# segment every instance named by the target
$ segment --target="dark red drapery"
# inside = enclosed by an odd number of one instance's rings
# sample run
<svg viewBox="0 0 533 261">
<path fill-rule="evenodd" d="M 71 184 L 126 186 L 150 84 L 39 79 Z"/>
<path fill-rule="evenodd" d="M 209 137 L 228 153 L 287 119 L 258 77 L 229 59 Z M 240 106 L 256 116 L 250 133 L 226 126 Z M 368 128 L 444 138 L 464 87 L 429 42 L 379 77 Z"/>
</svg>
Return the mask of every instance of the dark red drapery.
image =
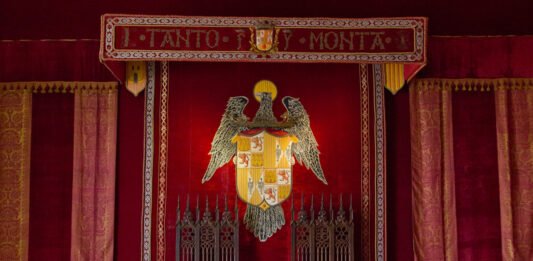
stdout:
<svg viewBox="0 0 533 261">
<path fill-rule="evenodd" d="M 423 77 L 442 77 L 453 78 L 476 77 L 533 77 L 533 52 L 528 48 L 532 45 L 533 37 L 476 37 L 472 38 L 456 37 L 429 37 L 429 62 L 427 68 L 422 71 Z M 140 255 L 141 206 L 142 188 L 142 150 L 144 93 L 135 98 L 121 88 L 119 102 L 119 123 L 117 175 L 116 253 L 117 260 L 127 260 L 138 259 Z M 97 41 L 63 42 L 38 42 L 0 42 L 0 57 L 3 64 L 0 68 L 0 81 L 65 80 L 107 81 L 113 78 L 98 62 L 97 55 L 98 45 Z M 388 182 L 389 194 L 388 253 L 391 260 L 412 260 L 412 249 L 410 187 L 410 166 L 409 140 L 408 101 L 407 88 L 394 96 L 387 95 L 388 168 L 389 178 Z M 458 97 L 469 94 L 454 93 L 454 109 L 460 111 L 470 110 L 469 100 L 476 97 Z M 472 139 L 464 138 L 465 142 L 483 142 L 483 138 L 492 141 L 492 137 Z M 469 112 L 469 116 L 463 122 L 467 122 L 476 112 Z M 491 109 L 488 102 L 487 112 Z M 466 144 L 457 146 L 473 146 Z M 485 109 L 479 109 L 480 114 Z"/>
</svg>

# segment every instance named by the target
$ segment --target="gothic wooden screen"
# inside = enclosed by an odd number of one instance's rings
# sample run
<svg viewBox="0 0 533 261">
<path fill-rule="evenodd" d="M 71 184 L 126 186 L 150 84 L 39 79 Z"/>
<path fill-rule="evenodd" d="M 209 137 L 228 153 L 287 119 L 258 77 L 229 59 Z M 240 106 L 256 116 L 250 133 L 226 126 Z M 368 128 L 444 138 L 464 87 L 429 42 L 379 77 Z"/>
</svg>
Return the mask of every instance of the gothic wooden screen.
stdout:
<svg viewBox="0 0 533 261">
<path fill-rule="evenodd" d="M 350 202 L 348 212 L 349 217 L 347 219 L 342 200 L 342 194 L 339 198 L 339 207 L 337 213 L 334 213 L 332 201 L 332 196 L 330 195 L 329 211 L 325 210 L 323 196 L 321 197 L 320 208 L 316 220 L 314 213 L 314 203 L 313 196 L 311 196 L 311 206 L 308 214 L 304 207 L 304 200 L 303 195 L 301 201 L 301 207 L 295 220 L 295 215 L 294 204 L 292 204 L 291 213 L 291 261 L 354 261 L 354 230 L 352 200 L 350 195 Z"/>
<path fill-rule="evenodd" d="M 224 209 L 220 218 L 218 199 L 217 195 L 214 213 L 214 218 L 209 206 L 207 195 L 205 209 L 200 219 L 200 210 L 199 197 L 197 197 L 196 214 L 194 219 L 190 207 L 189 196 L 187 196 L 186 207 L 182 217 L 178 198 L 176 230 L 176 261 L 238 261 L 239 240 L 238 236 L 239 230 L 238 209 L 236 203 L 234 209 L 234 215 L 228 208 L 227 198 L 224 199 Z"/>
</svg>

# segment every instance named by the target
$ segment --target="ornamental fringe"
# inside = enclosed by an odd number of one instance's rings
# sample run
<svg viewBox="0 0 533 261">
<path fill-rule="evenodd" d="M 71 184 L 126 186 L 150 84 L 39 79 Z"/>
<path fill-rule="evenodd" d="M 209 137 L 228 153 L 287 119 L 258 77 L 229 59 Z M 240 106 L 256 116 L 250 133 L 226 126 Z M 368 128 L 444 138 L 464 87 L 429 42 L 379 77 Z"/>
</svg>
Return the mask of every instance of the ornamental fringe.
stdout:
<svg viewBox="0 0 533 261">
<path fill-rule="evenodd" d="M 480 91 L 482 92 L 487 91 L 510 90 L 524 90 L 528 91 L 533 90 L 533 78 L 508 78 L 486 79 L 476 79 L 472 78 L 456 79 L 425 78 L 424 78 L 415 80 L 410 84 L 410 88 L 413 88 L 418 91 Z"/>
<path fill-rule="evenodd" d="M 34 93 L 73 93 L 78 90 L 87 91 L 94 91 L 99 92 L 112 91 L 116 90 L 118 86 L 118 82 L 91 82 L 69 81 L 46 81 L 44 82 L 0 82 L 0 91 L 24 90 L 28 90 Z"/>
</svg>

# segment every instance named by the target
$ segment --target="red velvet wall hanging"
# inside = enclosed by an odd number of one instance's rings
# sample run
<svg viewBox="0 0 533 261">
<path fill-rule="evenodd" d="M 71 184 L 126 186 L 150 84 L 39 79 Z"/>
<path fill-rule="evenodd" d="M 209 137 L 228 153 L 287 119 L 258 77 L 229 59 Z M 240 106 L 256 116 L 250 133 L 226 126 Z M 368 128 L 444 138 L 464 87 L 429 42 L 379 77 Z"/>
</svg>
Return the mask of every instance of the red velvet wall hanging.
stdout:
<svg viewBox="0 0 533 261">
<path fill-rule="evenodd" d="M 201 179 L 208 165 L 210 144 L 219 123 L 227 101 L 230 96 L 244 95 L 249 97 L 250 103 L 245 111 L 246 115 L 253 115 L 258 105 L 252 98 L 253 84 L 262 79 L 269 79 L 278 86 L 278 97 L 291 96 L 300 98 L 311 118 L 311 126 L 319 144 L 322 165 L 329 185 L 322 185 L 310 171 L 300 166 L 294 166 L 293 194 L 299 206 L 301 193 L 318 195 L 334 193 L 334 205 L 338 207 L 338 196 L 341 192 L 347 200 L 349 195 L 353 195 L 353 204 L 356 214 L 356 255 L 358 259 L 369 260 L 385 258 L 385 185 L 383 77 L 380 65 L 268 64 L 223 64 L 169 63 L 163 62 L 148 71 L 156 85 L 146 89 L 145 128 L 153 123 L 153 132 L 145 130 L 145 165 L 143 211 L 145 220 L 143 237 L 144 246 L 143 255 L 151 255 L 153 260 L 174 259 L 176 208 L 178 195 L 183 199 L 187 194 L 194 198 L 200 193 L 202 203 L 206 194 L 212 198 L 226 194 L 233 199 L 235 194 L 235 183 L 234 164 L 229 164 L 219 169 L 211 181 L 202 185 Z M 241 227 L 240 244 L 240 256 L 242 260 L 288 260 L 290 252 L 290 227 L 286 226 L 263 244 Z M 279 116 L 283 111 L 280 101 L 275 99 L 274 112 Z M 146 171 L 150 164 L 146 159 L 149 155 L 153 156 L 151 173 Z M 287 220 L 290 203 L 284 203 Z M 244 210 L 245 205 L 239 201 L 239 209 Z M 309 207 L 309 196 L 304 206 Z"/>
</svg>

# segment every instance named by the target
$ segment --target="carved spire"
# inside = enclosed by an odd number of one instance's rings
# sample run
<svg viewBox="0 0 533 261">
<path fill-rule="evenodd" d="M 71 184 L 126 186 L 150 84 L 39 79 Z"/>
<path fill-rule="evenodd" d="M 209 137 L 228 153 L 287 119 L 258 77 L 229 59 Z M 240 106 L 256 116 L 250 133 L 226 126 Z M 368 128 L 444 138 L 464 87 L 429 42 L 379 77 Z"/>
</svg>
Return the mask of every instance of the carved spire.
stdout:
<svg viewBox="0 0 533 261">
<path fill-rule="evenodd" d="M 334 218 L 335 220 L 334 212 L 332 204 L 332 195 L 330 192 L 330 200 L 329 204 L 330 210 L 329 208 L 330 216 L 330 222 L 333 222 Z"/>
<path fill-rule="evenodd" d="M 222 214 L 222 219 L 221 223 L 231 223 L 231 213 L 228 208 L 228 201 L 226 193 L 224 196 L 224 210 Z"/>
<path fill-rule="evenodd" d="M 326 221 L 326 211 L 324 207 L 324 195 L 323 193 L 321 194 L 320 209 L 318 215 L 318 221 L 322 222 Z"/>
<path fill-rule="evenodd" d="M 192 223 L 193 219 L 192 212 L 190 210 L 190 201 L 189 194 L 187 194 L 186 203 L 186 207 L 183 216 L 183 223 Z"/>
<path fill-rule="evenodd" d="M 218 222 L 220 217 L 219 214 L 219 205 L 218 194 L 216 195 L 215 208 L 215 219 L 218 224 Z"/>
<path fill-rule="evenodd" d="M 177 227 L 180 221 L 180 196 L 178 195 L 177 205 L 176 216 L 176 225 Z"/>
<path fill-rule="evenodd" d="M 227 211 L 228 209 L 227 194 L 224 194 L 224 210 Z"/>
<path fill-rule="evenodd" d="M 307 216 L 306 212 L 304 208 L 304 194 L 302 191 L 301 198 L 301 207 L 299 212 L 298 213 L 298 222 L 305 222 L 307 220 Z"/>
<path fill-rule="evenodd" d="M 208 195 L 206 195 L 206 197 L 205 208 L 203 217 L 202 222 L 206 223 L 211 221 L 212 220 L 212 216 L 210 211 L 209 208 L 209 204 Z"/>
<path fill-rule="evenodd" d="M 311 194 L 311 198 L 310 213 L 310 221 L 313 222 L 314 220 L 314 194 Z"/>
<path fill-rule="evenodd" d="M 196 222 L 199 222 L 200 220 L 200 207 L 199 198 L 199 194 L 197 194 L 196 209 Z"/>
<path fill-rule="evenodd" d="M 352 194 L 350 194 L 350 201 L 349 205 L 350 203 L 349 208 L 350 215 L 349 219 L 350 217 L 349 221 L 352 222 L 353 222 L 353 213 L 352 198 Z"/>
<path fill-rule="evenodd" d="M 291 221 L 295 221 L 294 218 L 295 218 L 294 211 L 295 213 L 294 208 L 294 192 L 291 196 Z"/>
<path fill-rule="evenodd" d="M 238 215 L 239 217 L 238 212 L 238 196 L 236 192 L 235 199 L 235 204 L 234 208 L 235 216 L 235 221 L 238 225 Z"/>
<path fill-rule="evenodd" d="M 344 222 L 345 220 L 345 212 L 343 208 L 343 196 L 344 195 L 340 194 L 340 198 L 339 203 L 340 201 L 339 209 L 337 213 L 337 222 Z"/>
</svg>

